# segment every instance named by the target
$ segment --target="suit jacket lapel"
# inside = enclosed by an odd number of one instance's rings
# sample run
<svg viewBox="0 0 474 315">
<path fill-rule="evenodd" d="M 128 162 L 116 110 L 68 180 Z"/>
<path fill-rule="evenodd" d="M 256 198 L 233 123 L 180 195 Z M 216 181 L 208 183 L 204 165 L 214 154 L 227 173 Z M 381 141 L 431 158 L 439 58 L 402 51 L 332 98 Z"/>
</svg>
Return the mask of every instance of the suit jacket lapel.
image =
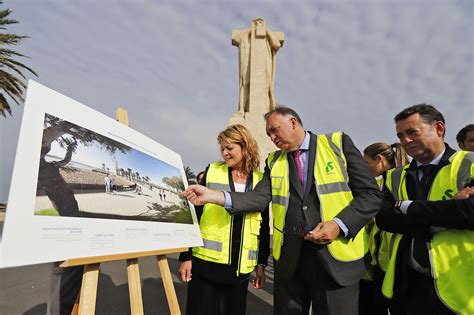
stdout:
<svg viewBox="0 0 474 315">
<path fill-rule="evenodd" d="M 309 152 L 308 171 L 307 178 L 305 184 L 305 189 L 304 196 L 305 196 L 310 192 L 311 186 L 314 176 L 314 168 L 315 162 L 317 141 L 317 137 L 314 134 L 310 133 L 310 145 Z"/>
</svg>

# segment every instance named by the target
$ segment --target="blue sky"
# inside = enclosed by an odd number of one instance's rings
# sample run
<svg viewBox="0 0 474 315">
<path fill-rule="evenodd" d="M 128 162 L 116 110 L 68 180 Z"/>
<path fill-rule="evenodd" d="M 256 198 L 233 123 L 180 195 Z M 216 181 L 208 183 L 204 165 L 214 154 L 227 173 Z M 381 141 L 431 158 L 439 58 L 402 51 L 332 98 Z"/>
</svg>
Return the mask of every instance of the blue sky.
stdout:
<svg viewBox="0 0 474 315">
<path fill-rule="evenodd" d="M 346 131 L 360 149 L 375 141 L 396 142 L 393 116 L 405 107 L 422 102 L 432 103 L 444 114 L 447 121 L 446 141 L 456 148 L 455 135 L 460 128 L 474 121 L 473 103 L 474 67 L 473 58 L 474 42 L 474 1 L 425 0 L 401 1 L 160 1 L 153 0 L 118 1 L 5 0 L 3 6 L 13 9 L 13 17 L 21 22 L 8 28 L 12 32 L 31 36 L 18 47 L 19 51 L 31 57 L 26 63 L 39 73 L 37 81 L 111 117 L 119 106 L 129 110 L 130 126 L 181 154 L 184 162 L 197 172 L 220 157 L 215 135 L 226 126 L 229 119 L 238 108 L 238 49 L 231 45 L 231 30 L 247 28 L 253 18 L 262 16 L 271 30 L 285 32 L 285 42 L 277 57 L 275 93 L 277 102 L 293 107 L 300 113 L 306 128 L 315 132 Z M 14 107 L 14 118 L 0 119 L 1 147 L 0 203 L 6 193 L 10 177 L 22 108 Z"/>
</svg>

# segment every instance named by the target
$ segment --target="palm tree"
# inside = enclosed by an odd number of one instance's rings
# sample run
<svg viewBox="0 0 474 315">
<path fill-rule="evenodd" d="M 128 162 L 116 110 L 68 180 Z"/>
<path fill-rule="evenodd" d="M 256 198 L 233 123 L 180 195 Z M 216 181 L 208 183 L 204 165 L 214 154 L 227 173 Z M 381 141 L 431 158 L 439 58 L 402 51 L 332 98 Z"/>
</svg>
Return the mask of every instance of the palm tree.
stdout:
<svg viewBox="0 0 474 315">
<path fill-rule="evenodd" d="M 6 96 L 12 99 L 18 105 L 24 101 L 23 94 L 26 84 L 22 81 L 27 79 L 26 78 L 22 71 L 26 70 L 36 76 L 38 75 L 30 68 L 22 63 L 15 60 L 14 57 L 27 57 L 13 50 L 6 48 L 6 46 L 19 44 L 24 39 L 29 37 L 27 36 L 23 36 L 1 32 L 0 37 L 0 114 L 6 117 L 6 111 L 11 115 L 11 109 Z M 18 23 L 18 21 L 7 18 L 13 12 L 9 9 L 5 9 L 0 11 L 0 30 L 6 30 L 6 25 Z M 0 5 L 4 2 L 0 0 Z"/>
<path fill-rule="evenodd" d="M 184 171 L 185 169 L 185 174 L 187 178 L 188 182 L 188 184 L 192 184 L 190 183 L 192 179 L 196 179 L 196 175 L 195 174 L 191 169 L 190 167 L 186 166 L 185 165 Z"/>
</svg>

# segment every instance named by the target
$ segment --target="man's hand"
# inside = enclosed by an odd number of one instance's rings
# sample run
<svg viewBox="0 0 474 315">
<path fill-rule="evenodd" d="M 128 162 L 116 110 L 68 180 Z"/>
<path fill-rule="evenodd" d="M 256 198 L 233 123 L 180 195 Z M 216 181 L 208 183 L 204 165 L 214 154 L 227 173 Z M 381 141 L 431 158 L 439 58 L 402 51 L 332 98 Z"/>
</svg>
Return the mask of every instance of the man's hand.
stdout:
<svg viewBox="0 0 474 315">
<path fill-rule="evenodd" d="M 265 282 L 266 278 L 265 272 L 265 268 L 258 266 L 257 267 L 255 271 L 255 277 L 252 282 L 252 284 L 254 289 L 258 289 L 262 288 Z"/>
<path fill-rule="evenodd" d="M 199 206 L 208 203 L 212 203 L 217 204 L 223 206 L 225 201 L 224 195 L 222 191 L 211 190 L 204 186 L 200 185 L 190 185 L 186 190 L 181 193 L 181 195 L 186 197 L 189 201 L 195 205 Z"/>
<path fill-rule="evenodd" d="M 318 224 L 314 229 L 304 236 L 304 239 L 312 242 L 319 245 L 325 245 L 329 244 L 336 239 L 340 232 L 340 228 L 337 223 L 331 220 L 332 221 L 325 221 Z"/>
<path fill-rule="evenodd" d="M 192 271 L 191 273 L 192 267 L 192 262 L 190 259 L 189 261 L 185 261 L 181 262 L 181 264 L 179 268 L 179 272 L 181 279 L 182 282 L 188 282 L 192 280 Z"/>
<path fill-rule="evenodd" d="M 474 194 L 474 187 L 464 187 L 460 192 L 459 190 L 453 198 L 454 199 L 466 199 L 470 197 L 470 196 Z"/>
</svg>

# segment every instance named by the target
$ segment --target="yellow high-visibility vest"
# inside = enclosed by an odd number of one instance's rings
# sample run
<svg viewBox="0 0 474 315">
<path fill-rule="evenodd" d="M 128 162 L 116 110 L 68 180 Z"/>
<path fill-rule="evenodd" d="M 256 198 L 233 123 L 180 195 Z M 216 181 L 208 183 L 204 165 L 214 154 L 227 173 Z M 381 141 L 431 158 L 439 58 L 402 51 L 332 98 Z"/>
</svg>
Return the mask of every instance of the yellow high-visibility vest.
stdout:
<svg viewBox="0 0 474 315">
<path fill-rule="evenodd" d="M 376 255 L 377 251 L 377 243 L 375 238 L 380 232 L 379 228 L 375 223 L 375 219 L 371 219 L 366 225 L 365 228 L 368 235 L 368 247 L 371 259 L 370 262 L 371 266 L 367 271 L 362 280 L 374 281 L 374 271 L 373 267 L 374 267 L 378 264 Z M 384 183 L 384 178 L 382 177 L 377 179 L 377 183 L 380 190 L 382 190 Z"/>
<path fill-rule="evenodd" d="M 474 314 L 474 231 L 449 229 L 434 233 L 428 248 L 432 275 L 438 296 L 445 305 L 453 311 L 462 314 Z M 432 184 L 427 201 L 449 200 L 474 177 L 474 152 L 460 151 L 449 158 L 450 163 L 439 170 Z M 406 185 L 406 167 L 390 171 L 391 178 L 387 186 L 397 201 L 408 200 Z M 393 293 L 393 285 L 395 277 L 395 265 L 397 247 L 394 247 L 390 263 L 394 266 L 388 269 L 385 275 L 384 284 L 381 291 L 387 296 Z"/>
<path fill-rule="evenodd" d="M 337 132 L 327 135 L 317 135 L 317 141 L 316 160 L 314 168 L 314 179 L 316 190 L 320 203 L 320 213 L 322 221 L 331 220 L 350 204 L 353 199 L 352 193 L 348 185 L 347 162 L 342 147 L 342 132 Z M 289 169 L 286 151 L 277 151 L 269 154 L 267 161 L 271 177 L 273 224 L 274 228 L 273 239 L 273 256 L 275 260 L 279 260 L 284 239 L 285 218 L 288 207 L 290 194 Z M 363 228 L 352 240 L 339 235 L 332 243 L 328 245 L 328 249 L 333 258 L 339 261 L 346 262 L 358 260 L 364 257 L 368 249 L 368 236 Z"/>
<path fill-rule="evenodd" d="M 208 203 L 204 206 L 202 215 L 200 221 L 200 229 L 204 245 L 200 247 L 194 247 L 192 251 L 194 256 L 207 261 L 222 264 L 231 264 L 231 249 L 233 218 L 222 206 Z M 251 212 L 244 215 L 238 265 L 237 275 L 242 274 L 251 273 L 256 265 L 258 258 L 258 249 L 260 229 L 262 218 L 260 212 Z M 206 184 L 207 188 L 230 191 L 228 167 L 225 163 L 211 163 L 206 176 Z M 254 170 L 253 175 L 252 188 L 262 179 L 263 175 L 260 171 Z"/>
<path fill-rule="evenodd" d="M 393 297 L 393 292 L 396 268 L 396 256 L 400 242 L 403 237 L 402 234 L 393 233 L 381 230 L 380 233 L 380 244 L 377 259 L 379 267 L 386 273 L 382 284 L 382 294 L 386 297 L 390 299 Z M 399 168 L 388 170 L 385 184 L 388 190 L 392 192 L 393 178 L 409 167 L 409 164 Z M 395 192 L 402 194 L 403 198 L 408 199 L 406 189 L 402 191 L 396 188 Z M 394 198 L 398 201 L 398 196 Z"/>
</svg>

